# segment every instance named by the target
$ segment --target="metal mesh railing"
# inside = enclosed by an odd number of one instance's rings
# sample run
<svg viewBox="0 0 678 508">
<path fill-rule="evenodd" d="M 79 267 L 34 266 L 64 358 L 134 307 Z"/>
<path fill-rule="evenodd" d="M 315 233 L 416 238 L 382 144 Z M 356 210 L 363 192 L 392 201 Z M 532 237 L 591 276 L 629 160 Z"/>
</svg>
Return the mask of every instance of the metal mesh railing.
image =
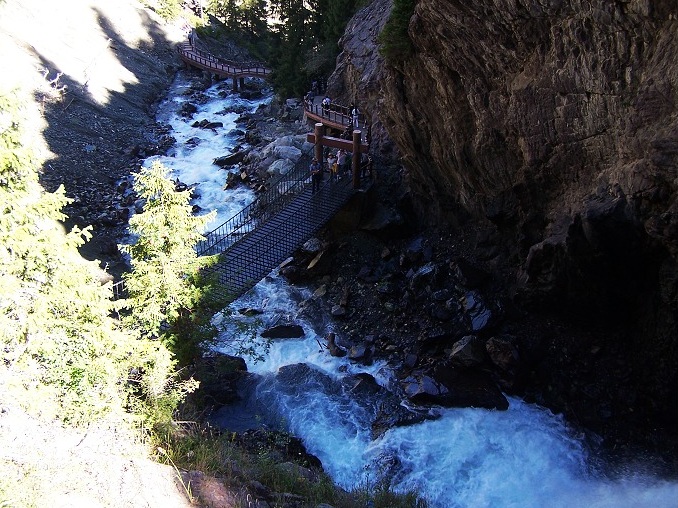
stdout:
<svg viewBox="0 0 678 508">
<path fill-rule="evenodd" d="M 305 156 L 301 158 L 289 172 L 273 180 L 270 184 L 268 189 L 259 195 L 255 200 L 219 226 L 204 235 L 205 239 L 196 246 L 197 255 L 210 255 L 222 252 L 240 237 L 250 232 L 257 224 L 262 222 L 282 209 L 297 193 L 301 191 L 310 180 L 310 174 L 307 167 L 308 163 Z"/>
</svg>

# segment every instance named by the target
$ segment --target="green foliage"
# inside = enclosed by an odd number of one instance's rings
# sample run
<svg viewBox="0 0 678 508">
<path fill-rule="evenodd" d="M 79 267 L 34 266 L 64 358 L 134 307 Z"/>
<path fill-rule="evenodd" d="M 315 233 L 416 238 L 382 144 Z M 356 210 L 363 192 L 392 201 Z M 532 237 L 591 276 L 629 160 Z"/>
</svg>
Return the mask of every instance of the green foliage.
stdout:
<svg viewBox="0 0 678 508">
<path fill-rule="evenodd" d="M 154 405 L 168 395 L 176 397 L 171 381 L 173 374 L 173 362 L 170 352 L 163 345 L 141 341 L 111 317 L 114 307 L 110 285 L 101 285 L 101 273 L 96 262 L 85 261 L 76 250 L 89 236 L 89 231 L 76 229 L 67 234 L 59 222 L 64 216 L 60 210 L 67 201 L 63 188 L 52 194 L 44 192 L 38 184 L 37 163 L 24 136 L 21 122 L 32 114 L 29 101 L 17 91 L 0 92 L 0 235 L 0 372 L 1 394 L 32 413 L 76 424 L 84 423 L 105 417 L 130 420 L 124 409 L 134 406 Z"/>
<path fill-rule="evenodd" d="M 171 21 L 177 18 L 181 13 L 182 9 L 181 5 L 183 0 L 158 0 L 157 5 L 156 11 L 164 20 Z"/>
<path fill-rule="evenodd" d="M 339 51 L 338 40 L 342 36 L 348 21 L 365 0 L 273 0 L 269 2 L 262 0 L 211 0 L 207 10 L 223 22 L 231 37 L 237 39 L 239 44 L 244 44 L 256 57 L 268 61 L 273 71 L 272 81 L 277 93 L 283 96 L 303 95 L 307 90 L 312 79 L 329 75 L 334 69 L 335 61 Z"/>
<path fill-rule="evenodd" d="M 155 161 L 150 168 L 142 168 L 135 181 L 134 189 L 145 202 L 143 212 L 132 217 L 129 222 L 130 231 L 139 237 L 134 244 L 122 246 L 122 250 L 131 256 L 132 272 L 124 276 L 129 297 L 126 303 L 131 312 L 125 318 L 125 323 L 131 328 L 136 329 L 145 337 L 153 338 L 159 336 L 161 325 L 175 323 L 199 304 L 205 292 L 195 283 L 199 268 L 214 260 L 210 258 L 198 258 L 194 248 L 202 238 L 201 231 L 212 218 L 213 214 L 196 217 L 192 213 L 190 190 L 176 192 L 172 181 L 167 176 L 169 171 L 161 164 Z"/>
<path fill-rule="evenodd" d="M 428 504 L 414 493 L 397 494 L 385 485 L 376 486 L 364 484 L 349 492 L 336 487 L 328 476 L 321 471 L 304 471 L 305 464 L 301 464 L 301 468 L 290 464 L 277 450 L 285 448 L 285 440 L 290 437 L 283 433 L 278 433 L 275 442 L 267 444 L 264 439 L 254 450 L 240 446 L 237 433 L 213 434 L 209 429 L 187 428 L 180 434 L 166 434 L 161 445 L 160 460 L 167 460 L 183 469 L 197 469 L 211 475 L 222 477 L 234 490 L 238 490 L 238 486 L 249 483 L 254 477 L 273 492 L 295 494 L 305 498 L 301 506 L 316 506 L 321 503 L 327 503 L 337 508 L 352 508 L 365 505 L 370 499 L 376 508 L 426 508 Z"/>
<path fill-rule="evenodd" d="M 416 0 L 394 0 L 394 4 L 389 19 L 382 30 L 378 37 L 380 54 L 392 65 L 396 66 L 410 56 L 414 49 L 411 38 L 409 37 L 408 28 L 410 20 L 413 17 Z"/>
</svg>

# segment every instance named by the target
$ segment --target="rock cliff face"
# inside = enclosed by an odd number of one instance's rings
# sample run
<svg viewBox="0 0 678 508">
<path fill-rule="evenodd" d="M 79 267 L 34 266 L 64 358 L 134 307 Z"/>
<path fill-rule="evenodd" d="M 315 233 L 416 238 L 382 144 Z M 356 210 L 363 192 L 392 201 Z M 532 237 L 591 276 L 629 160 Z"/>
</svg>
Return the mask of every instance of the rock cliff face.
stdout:
<svg viewBox="0 0 678 508">
<path fill-rule="evenodd" d="M 375 0 L 350 22 L 331 86 L 347 97 L 356 98 L 364 111 L 377 119 L 377 139 L 385 150 L 386 132 L 397 148 L 407 174 L 406 183 L 422 225 L 461 227 L 476 232 L 476 256 L 505 274 L 521 304 L 561 314 L 575 310 L 574 319 L 613 326 L 620 332 L 606 344 L 622 349 L 626 358 L 624 379 L 634 379 L 637 406 L 666 421 L 678 422 L 678 327 L 678 95 L 678 4 L 673 0 L 418 0 L 408 28 L 415 54 L 404 62 L 389 67 L 377 53 L 374 40 L 392 7 L 390 0 Z"/>
</svg>

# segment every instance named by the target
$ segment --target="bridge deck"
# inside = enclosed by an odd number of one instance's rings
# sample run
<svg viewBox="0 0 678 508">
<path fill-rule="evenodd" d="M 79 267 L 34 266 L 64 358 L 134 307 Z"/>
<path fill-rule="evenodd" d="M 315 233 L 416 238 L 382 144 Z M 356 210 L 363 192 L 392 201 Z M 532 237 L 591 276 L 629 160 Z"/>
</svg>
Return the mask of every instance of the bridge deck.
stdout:
<svg viewBox="0 0 678 508">
<path fill-rule="evenodd" d="M 332 182 L 326 178 L 318 193 L 312 194 L 309 185 L 301 192 L 282 210 L 235 242 L 223 252 L 218 263 L 207 270 L 218 275 L 218 290 L 231 301 L 245 293 L 287 258 L 333 216 L 348 200 L 354 193 L 349 177 L 337 182 Z"/>
<path fill-rule="evenodd" d="M 260 63 L 255 62 L 249 63 L 232 62 L 220 59 L 206 52 L 197 49 L 190 40 L 181 44 L 178 48 L 178 52 L 181 59 L 187 64 L 210 72 L 217 75 L 230 78 L 253 77 L 266 78 L 273 72 Z"/>
</svg>

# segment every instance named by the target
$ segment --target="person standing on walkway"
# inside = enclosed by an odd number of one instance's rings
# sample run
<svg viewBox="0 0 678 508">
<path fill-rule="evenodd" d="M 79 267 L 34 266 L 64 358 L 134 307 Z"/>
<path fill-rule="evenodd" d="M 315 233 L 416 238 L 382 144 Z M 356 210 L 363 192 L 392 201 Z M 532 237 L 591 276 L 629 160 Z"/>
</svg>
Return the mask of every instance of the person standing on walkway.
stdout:
<svg viewBox="0 0 678 508">
<path fill-rule="evenodd" d="M 322 165 L 318 162 L 317 158 L 313 158 L 312 162 L 310 166 L 310 170 L 312 182 L 312 193 L 315 194 L 320 188 L 321 183 L 322 179 Z"/>
<path fill-rule="evenodd" d="M 344 165 L 346 161 L 347 156 L 345 151 L 343 149 L 339 149 L 337 153 L 337 159 L 336 163 L 338 167 L 338 173 L 337 171 L 338 180 L 340 177 L 340 173 L 343 173 Z"/>
<path fill-rule="evenodd" d="M 353 128 L 355 129 L 359 128 L 359 115 L 360 113 L 357 107 L 358 106 L 352 105 L 351 111 L 352 121 Z"/>
<path fill-rule="evenodd" d="M 337 172 L 338 167 L 336 163 L 337 159 L 335 155 L 333 153 L 329 153 L 327 160 L 328 168 L 330 172 L 331 176 L 331 181 L 335 180 L 336 182 L 337 178 L 338 170 Z"/>
</svg>

